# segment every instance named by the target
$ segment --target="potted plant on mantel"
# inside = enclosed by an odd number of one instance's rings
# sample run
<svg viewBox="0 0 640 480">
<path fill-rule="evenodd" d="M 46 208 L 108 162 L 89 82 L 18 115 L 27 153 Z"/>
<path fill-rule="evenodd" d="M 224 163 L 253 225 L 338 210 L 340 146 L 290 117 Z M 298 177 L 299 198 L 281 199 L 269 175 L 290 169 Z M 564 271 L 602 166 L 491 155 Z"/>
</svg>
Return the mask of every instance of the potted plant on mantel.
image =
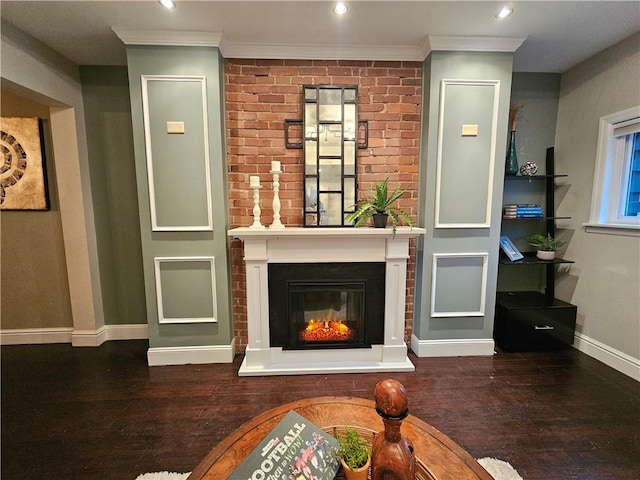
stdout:
<svg viewBox="0 0 640 480">
<path fill-rule="evenodd" d="M 369 190 L 370 197 L 360 200 L 356 205 L 356 211 L 348 215 L 346 219 L 349 222 L 353 222 L 354 226 L 358 227 L 373 217 L 375 228 L 385 228 L 389 217 L 391 218 L 393 233 L 395 235 L 397 226 L 403 218 L 410 227 L 414 225 L 409 215 L 403 210 L 397 206 L 398 199 L 404 195 L 408 189 L 404 188 L 399 185 L 394 188 L 392 192 L 389 192 L 388 185 L 388 178 L 381 182 L 375 182 L 375 190 Z"/>
<path fill-rule="evenodd" d="M 567 243 L 565 242 L 554 238 L 549 235 L 545 236 L 540 234 L 534 234 L 527 238 L 528 244 L 537 249 L 537 253 L 536 254 L 537 258 L 544 260 L 554 260 L 557 251 Z"/>
<path fill-rule="evenodd" d="M 347 480 L 366 480 L 368 477 L 368 472 L 371 460 L 371 447 L 368 441 L 361 437 L 357 431 L 349 428 L 345 428 L 345 432 L 343 436 L 335 435 L 339 445 L 338 449 L 333 451 L 333 455 L 340 459 L 341 464 Z"/>
</svg>

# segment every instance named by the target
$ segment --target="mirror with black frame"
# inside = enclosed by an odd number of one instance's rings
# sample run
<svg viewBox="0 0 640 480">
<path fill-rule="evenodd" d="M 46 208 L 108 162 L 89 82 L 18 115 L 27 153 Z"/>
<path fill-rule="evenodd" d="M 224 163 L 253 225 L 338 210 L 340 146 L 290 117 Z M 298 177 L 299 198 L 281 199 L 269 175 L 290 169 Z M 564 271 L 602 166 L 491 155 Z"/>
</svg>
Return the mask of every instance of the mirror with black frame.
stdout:
<svg viewBox="0 0 640 480">
<path fill-rule="evenodd" d="M 331 227 L 352 225 L 345 218 L 354 211 L 357 195 L 356 161 L 358 144 L 359 126 L 357 118 L 357 86 L 331 86 L 311 85 L 303 87 L 304 93 L 303 103 L 304 109 L 303 129 L 304 187 L 304 227 Z"/>
</svg>

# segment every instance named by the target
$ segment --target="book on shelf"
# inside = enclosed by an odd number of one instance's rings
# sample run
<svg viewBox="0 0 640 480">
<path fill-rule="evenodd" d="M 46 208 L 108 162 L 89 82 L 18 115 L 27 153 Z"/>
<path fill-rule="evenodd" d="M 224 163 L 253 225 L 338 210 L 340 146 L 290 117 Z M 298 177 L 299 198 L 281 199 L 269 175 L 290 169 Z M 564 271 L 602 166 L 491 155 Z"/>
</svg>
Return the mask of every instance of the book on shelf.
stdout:
<svg viewBox="0 0 640 480">
<path fill-rule="evenodd" d="M 543 217 L 543 211 L 541 205 L 527 204 L 509 204 L 504 206 L 503 213 L 503 218 L 539 218 Z"/>
<path fill-rule="evenodd" d="M 266 436 L 228 478 L 230 480 L 250 480 L 254 479 L 279 480 L 283 478 L 329 480 L 334 480 L 339 468 L 339 460 L 332 455 L 332 451 L 339 448 L 337 440 L 320 428 L 293 410 L 291 410 Z"/>
<path fill-rule="evenodd" d="M 521 252 L 517 249 L 511 240 L 506 236 L 500 236 L 500 246 L 503 251 L 511 261 L 515 261 L 523 259 L 524 257 Z"/>
</svg>

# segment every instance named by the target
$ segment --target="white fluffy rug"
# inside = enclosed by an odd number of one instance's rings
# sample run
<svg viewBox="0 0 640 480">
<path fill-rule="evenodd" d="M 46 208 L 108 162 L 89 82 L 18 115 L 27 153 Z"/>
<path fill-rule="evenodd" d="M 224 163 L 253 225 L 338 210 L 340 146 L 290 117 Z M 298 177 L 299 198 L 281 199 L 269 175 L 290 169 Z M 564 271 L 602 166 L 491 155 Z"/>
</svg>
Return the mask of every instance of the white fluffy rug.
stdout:
<svg viewBox="0 0 640 480">
<path fill-rule="evenodd" d="M 496 480 L 524 480 L 513 467 L 507 462 L 494 458 L 486 457 L 477 460 L 492 476 Z M 137 477 L 136 480 L 184 480 L 189 476 L 190 472 L 184 473 L 156 472 L 158 473 L 146 473 Z"/>
<path fill-rule="evenodd" d="M 524 480 L 513 467 L 507 462 L 497 459 L 489 457 L 478 459 L 478 462 L 493 476 L 495 480 Z"/>
</svg>

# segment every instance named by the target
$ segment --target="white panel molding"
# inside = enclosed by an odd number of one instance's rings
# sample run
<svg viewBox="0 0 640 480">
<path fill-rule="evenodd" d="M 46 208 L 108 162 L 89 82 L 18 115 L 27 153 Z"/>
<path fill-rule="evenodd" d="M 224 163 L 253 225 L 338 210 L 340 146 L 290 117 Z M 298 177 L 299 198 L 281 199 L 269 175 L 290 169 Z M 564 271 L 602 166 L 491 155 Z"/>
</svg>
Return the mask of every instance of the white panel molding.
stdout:
<svg viewBox="0 0 640 480">
<path fill-rule="evenodd" d="M 640 382 L 640 359 L 635 358 L 578 332 L 575 332 L 575 337 L 573 346 L 580 351 L 598 360 L 612 368 Z"/>
<path fill-rule="evenodd" d="M 437 148 L 436 161 L 436 184 L 435 207 L 435 215 L 434 228 L 448 228 L 452 229 L 469 228 L 490 228 L 491 211 L 493 192 L 493 184 L 495 163 L 497 132 L 500 82 L 497 80 L 474 80 L 444 79 L 441 80 L 439 113 L 438 120 Z M 446 105 L 446 88 L 451 85 L 474 86 L 494 86 L 494 96 L 492 114 L 490 147 L 487 177 L 487 194 L 485 210 L 485 218 L 478 222 L 474 223 L 446 223 L 441 221 L 440 214 L 442 183 L 442 161 L 444 126 L 444 116 Z"/>
<path fill-rule="evenodd" d="M 229 345 L 222 345 L 190 346 L 166 347 L 153 347 L 148 349 L 147 356 L 149 366 L 179 365 L 194 364 L 227 363 L 232 363 L 235 355 L 235 339 L 233 339 Z"/>
<path fill-rule="evenodd" d="M 414 335 L 411 336 L 411 350 L 419 357 L 440 357 L 463 356 L 490 356 L 495 354 L 495 343 L 493 339 L 454 339 L 432 340 L 420 340 Z"/>
<path fill-rule="evenodd" d="M 107 325 L 95 330 L 75 330 L 70 327 L 48 328 L 6 329 L 0 330 L 0 345 L 16 345 L 39 344 L 70 343 L 74 346 L 98 346 L 108 340 L 123 340 L 148 339 L 148 324 L 144 324 Z"/>
<path fill-rule="evenodd" d="M 174 324 L 197 323 L 217 323 L 217 303 L 216 292 L 215 269 L 215 257 L 211 256 L 191 256 L 187 257 L 154 257 L 154 264 L 156 291 L 156 298 L 159 324 Z M 212 292 L 211 290 L 211 297 L 213 308 L 213 317 L 178 318 L 166 317 L 164 315 L 161 272 L 161 263 L 171 263 L 169 262 L 194 263 L 208 262 L 210 267 Z"/>
<path fill-rule="evenodd" d="M 145 147 L 151 219 L 153 231 L 213 231 L 211 180 L 211 170 L 209 152 L 209 135 L 207 105 L 206 76 L 157 75 L 141 75 L 141 82 Z M 158 225 L 156 208 L 151 136 L 148 91 L 148 83 L 153 81 L 162 82 L 197 82 L 201 84 L 201 92 L 203 123 L 203 139 L 206 195 L 207 217 L 207 225 L 182 225 L 178 226 L 166 225 Z"/>
<path fill-rule="evenodd" d="M 486 287 L 487 283 L 487 278 L 488 252 L 470 253 L 433 253 L 431 287 L 431 308 L 430 317 L 470 317 L 485 316 Z M 480 297 L 479 301 L 480 307 L 478 311 L 462 311 L 440 312 L 436 311 L 437 278 L 438 260 L 442 258 L 482 258 L 481 286 Z"/>
</svg>

